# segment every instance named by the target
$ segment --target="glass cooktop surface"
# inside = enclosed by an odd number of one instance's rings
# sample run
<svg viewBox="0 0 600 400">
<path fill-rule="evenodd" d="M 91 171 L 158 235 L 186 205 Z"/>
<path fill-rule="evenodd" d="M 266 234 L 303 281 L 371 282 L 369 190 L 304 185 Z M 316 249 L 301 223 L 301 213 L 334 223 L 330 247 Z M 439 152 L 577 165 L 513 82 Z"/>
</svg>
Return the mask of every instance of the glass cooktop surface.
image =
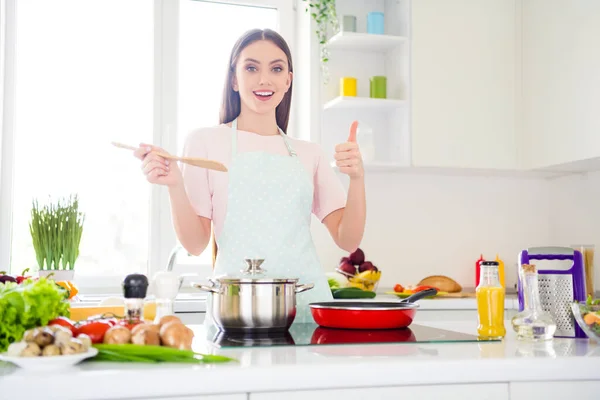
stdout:
<svg viewBox="0 0 600 400">
<path fill-rule="evenodd" d="M 461 342 L 479 342 L 478 336 L 474 335 L 412 324 L 408 328 L 376 330 L 336 329 L 321 327 L 315 324 L 305 324 L 299 323 L 292 325 L 288 331 L 284 332 L 254 333 L 217 331 L 212 336 L 212 342 L 215 346 L 223 348 L 230 347 L 296 346 L 331 345 L 371 344 L 428 343 Z"/>
</svg>

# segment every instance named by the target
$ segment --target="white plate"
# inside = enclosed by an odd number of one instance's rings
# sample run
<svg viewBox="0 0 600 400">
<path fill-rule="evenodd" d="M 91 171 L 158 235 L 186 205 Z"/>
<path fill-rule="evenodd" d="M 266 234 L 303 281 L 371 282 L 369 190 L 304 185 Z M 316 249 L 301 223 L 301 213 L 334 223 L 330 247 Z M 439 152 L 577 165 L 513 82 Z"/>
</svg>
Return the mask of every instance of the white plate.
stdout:
<svg viewBox="0 0 600 400">
<path fill-rule="evenodd" d="M 90 347 L 87 352 L 70 355 L 44 356 L 31 357 L 9 356 L 5 353 L 0 354 L 0 360 L 10 362 L 24 369 L 37 370 L 46 370 L 63 368 L 72 366 L 88 358 L 96 356 L 98 351 L 95 347 Z"/>
</svg>

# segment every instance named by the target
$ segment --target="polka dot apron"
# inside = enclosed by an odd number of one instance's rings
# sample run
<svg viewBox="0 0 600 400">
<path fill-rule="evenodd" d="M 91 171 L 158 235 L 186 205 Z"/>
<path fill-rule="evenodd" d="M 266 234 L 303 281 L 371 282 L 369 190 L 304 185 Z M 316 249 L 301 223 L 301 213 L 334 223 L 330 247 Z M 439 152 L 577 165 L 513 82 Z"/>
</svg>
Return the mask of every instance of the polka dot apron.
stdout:
<svg viewBox="0 0 600 400">
<path fill-rule="evenodd" d="M 258 258 L 266 260 L 261 266 L 269 277 L 298 278 L 298 284 L 313 283 L 315 288 L 296 295 L 297 313 L 294 323 L 314 323 L 308 305 L 313 302 L 333 300 L 325 274 L 321 267 L 310 230 L 313 196 L 313 184 L 286 136 L 280 128 L 280 134 L 288 150 L 288 155 L 269 154 L 263 151 L 237 153 L 237 119 L 232 124 L 232 159 L 229 167 L 228 200 L 223 230 L 218 240 L 218 251 L 213 273 L 215 277 L 226 275 L 238 277 L 247 266 L 245 258 Z M 214 328 L 211 309 L 212 303 L 209 294 L 205 325 Z"/>
</svg>

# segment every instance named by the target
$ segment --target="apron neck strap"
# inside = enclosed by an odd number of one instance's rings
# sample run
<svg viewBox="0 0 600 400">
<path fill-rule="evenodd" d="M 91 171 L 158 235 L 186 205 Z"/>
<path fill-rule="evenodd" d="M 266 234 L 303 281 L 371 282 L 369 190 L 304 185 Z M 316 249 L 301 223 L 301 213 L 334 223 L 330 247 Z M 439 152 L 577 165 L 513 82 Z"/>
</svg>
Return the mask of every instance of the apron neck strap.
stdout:
<svg viewBox="0 0 600 400">
<path fill-rule="evenodd" d="M 237 118 L 232 121 L 231 129 L 233 130 L 232 135 L 232 155 L 237 154 Z M 295 157 L 297 154 L 290 144 L 286 134 L 282 130 L 282 129 L 278 127 L 279 132 L 283 139 L 287 149 L 290 156 Z"/>
</svg>

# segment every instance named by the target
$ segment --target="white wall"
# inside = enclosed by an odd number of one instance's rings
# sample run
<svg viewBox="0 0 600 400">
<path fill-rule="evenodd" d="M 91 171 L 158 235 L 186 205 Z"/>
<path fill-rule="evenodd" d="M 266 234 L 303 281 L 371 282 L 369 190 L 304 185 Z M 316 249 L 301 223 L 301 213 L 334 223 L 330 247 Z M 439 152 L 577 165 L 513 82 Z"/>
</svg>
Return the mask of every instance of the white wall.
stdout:
<svg viewBox="0 0 600 400">
<path fill-rule="evenodd" d="M 516 284 L 516 263 L 518 251 L 531 246 L 548 245 L 553 238 L 550 229 L 550 192 L 558 191 L 556 182 L 537 179 L 494 177 L 439 176 L 416 173 L 383 173 L 367 172 L 367 227 L 361 248 L 365 251 L 366 257 L 383 271 L 380 288 L 391 288 L 395 283 L 414 284 L 426 276 L 434 274 L 443 274 L 451 277 L 465 287 L 475 287 L 474 265 L 480 254 L 491 259 L 498 253 L 505 262 L 507 286 Z M 336 247 L 324 226 L 317 222 L 313 223 L 313 232 L 323 267 L 327 271 L 333 271 L 344 252 Z M 579 241 L 588 237 L 583 233 Z"/>
<path fill-rule="evenodd" d="M 551 242 L 566 245 L 581 244 L 591 244 L 595 246 L 595 260 L 594 265 L 595 269 L 594 286 L 596 291 L 600 290 L 600 257 L 598 253 L 600 249 L 600 172 L 571 176 L 552 180 L 550 214 Z"/>
</svg>

